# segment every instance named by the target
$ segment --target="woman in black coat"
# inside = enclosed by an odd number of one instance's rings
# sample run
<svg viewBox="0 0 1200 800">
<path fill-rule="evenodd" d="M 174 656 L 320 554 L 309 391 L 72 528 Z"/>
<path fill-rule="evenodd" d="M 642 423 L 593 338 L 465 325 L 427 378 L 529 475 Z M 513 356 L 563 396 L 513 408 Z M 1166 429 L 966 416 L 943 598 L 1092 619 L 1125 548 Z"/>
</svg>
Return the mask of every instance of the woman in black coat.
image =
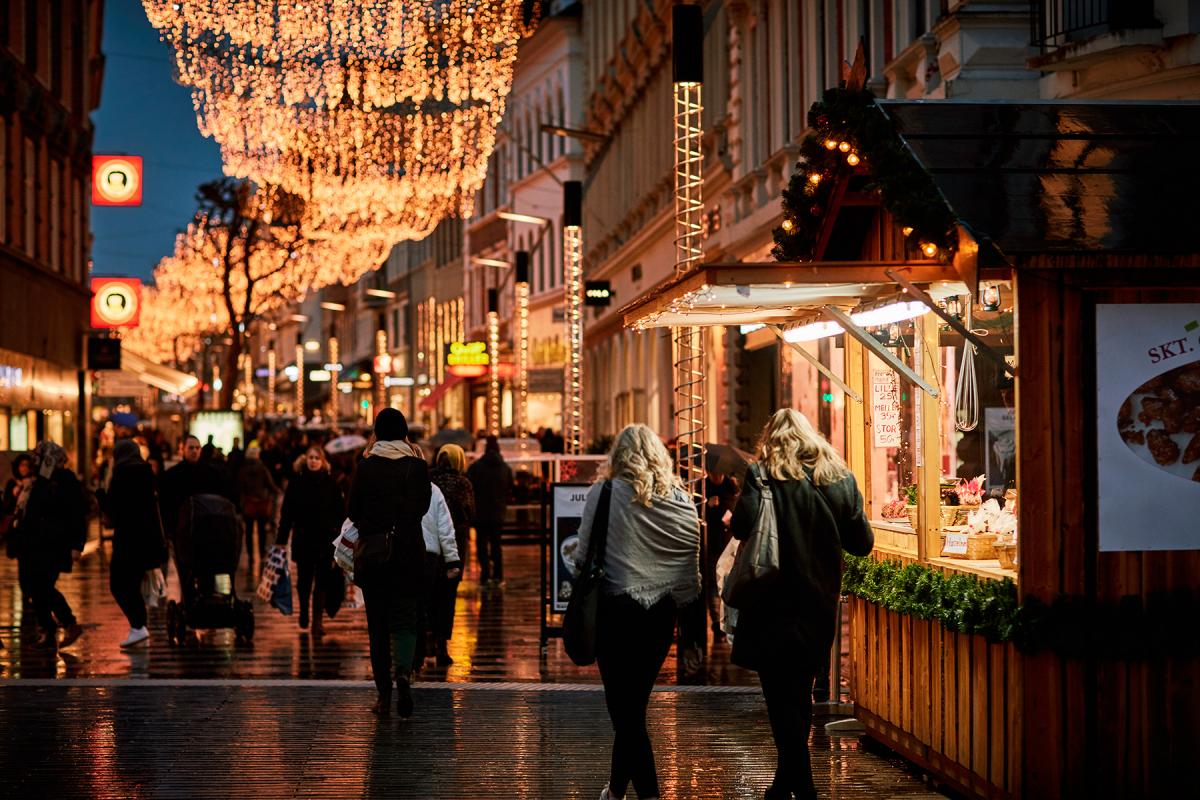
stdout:
<svg viewBox="0 0 1200 800">
<path fill-rule="evenodd" d="M 128 648 L 148 642 L 147 613 L 142 591 L 142 582 L 147 572 L 155 571 L 154 579 L 162 585 L 161 565 L 166 561 L 167 552 L 153 467 L 142 458 L 138 444 L 131 439 L 122 439 L 115 444 L 113 454 L 113 471 L 108 490 L 101 497 L 102 506 L 114 529 L 112 562 L 110 568 L 110 591 L 129 622 L 131 631 L 119 647 Z"/>
<path fill-rule="evenodd" d="M 289 481 L 282 505 L 276 544 L 285 546 L 291 537 L 292 559 L 297 565 L 297 589 L 300 607 L 299 626 L 302 630 L 309 627 L 310 597 L 313 604 L 312 631 L 317 637 L 323 633 L 322 611 L 325 605 L 325 588 L 333 557 L 333 541 L 339 532 L 345 509 L 344 500 L 321 446 L 313 444 L 295 466 L 295 476 Z"/>
<path fill-rule="evenodd" d="M 843 460 L 803 415 L 793 409 L 781 409 L 772 416 L 761 436 L 757 462 L 748 469 L 744 490 L 732 516 L 732 535 L 742 541 L 751 534 L 760 509 L 764 482 L 772 492 L 778 527 L 781 574 L 749 607 L 740 608 L 731 656 L 735 664 L 758 671 L 778 752 L 777 772 L 765 798 L 816 798 L 807 744 L 812 712 L 812 690 L 815 671 L 824 660 L 834 640 L 840 591 L 843 550 L 856 555 L 867 555 L 873 547 L 873 532 L 864 514 L 862 497 Z"/>
<path fill-rule="evenodd" d="M 357 469 L 350 493 L 348 515 L 360 534 L 354 561 L 355 582 L 364 592 L 373 676 L 379 697 L 372 711 L 387 716 L 390 707 L 392 661 L 395 656 L 398 714 L 409 718 L 413 710 L 410 677 L 419 629 L 425 585 L 424 578 L 425 547 L 421 522 L 430 505 L 432 491 L 427 462 L 406 442 L 409 427 L 402 413 L 387 407 L 376 416 L 373 442 Z"/>
</svg>

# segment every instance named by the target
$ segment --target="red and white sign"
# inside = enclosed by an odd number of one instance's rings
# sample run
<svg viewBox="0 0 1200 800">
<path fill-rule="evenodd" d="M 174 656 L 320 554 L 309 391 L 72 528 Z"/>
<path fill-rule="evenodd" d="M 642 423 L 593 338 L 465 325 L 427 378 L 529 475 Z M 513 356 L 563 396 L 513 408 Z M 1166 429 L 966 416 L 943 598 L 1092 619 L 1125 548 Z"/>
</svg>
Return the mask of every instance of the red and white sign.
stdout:
<svg viewBox="0 0 1200 800">
<path fill-rule="evenodd" d="M 874 433 L 874 447 L 901 447 L 901 420 L 900 391 L 898 375 L 890 369 L 873 369 L 872 373 L 871 390 L 872 425 Z"/>
<path fill-rule="evenodd" d="M 140 206 L 142 202 L 142 177 L 143 173 L 142 158 L 138 156 L 114 155 L 93 155 L 92 202 L 94 206 Z"/>
<path fill-rule="evenodd" d="M 141 281 L 136 278 L 119 278 L 97 277 L 91 279 L 91 287 L 93 294 L 91 306 L 91 327 L 99 329 L 124 328 L 138 327 L 140 319 Z"/>
</svg>

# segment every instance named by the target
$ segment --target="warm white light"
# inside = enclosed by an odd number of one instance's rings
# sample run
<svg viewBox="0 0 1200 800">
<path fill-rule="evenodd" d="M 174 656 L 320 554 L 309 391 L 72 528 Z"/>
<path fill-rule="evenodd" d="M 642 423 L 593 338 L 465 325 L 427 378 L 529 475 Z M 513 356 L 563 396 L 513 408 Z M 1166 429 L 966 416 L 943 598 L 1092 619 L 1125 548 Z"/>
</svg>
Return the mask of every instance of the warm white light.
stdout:
<svg viewBox="0 0 1200 800">
<path fill-rule="evenodd" d="M 744 324 L 739 326 L 739 334 L 745 335 L 765 327 L 765 325 L 761 323 L 755 323 L 751 324 Z"/>
<path fill-rule="evenodd" d="M 487 318 L 489 363 L 488 407 L 489 425 L 489 435 L 500 436 L 500 390 L 499 367 L 499 314 L 495 311 L 488 311 Z"/>
<path fill-rule="evenodd" d="M 338 312 L 345 311 L 346 307 L 344 304 L 330 301 L 324 301 L 320 303 L 320 307 L 326 310 Z"/>
<path fill-rule="evenodd" d="M 306 323 L 309 319 L 306 315 L 300 314 L 294 314 L 289 317 L 289 320 L 294 322 L 301 323 Z"/>
<path fill-rule="evenodd" d="M 904 301 L 853 314 L 850 319 L 859 327 L 871 327 L 891 324 L 921 316 L 930 310 L 924 303 L 916 301 Z M 815 340 L 844 333 L 843 329 L 839 324 L 829 321 L 820 321 L 790 329 L 784 332 L 783 338 L 787 341 L 795 343 Z"/>
<path fill-rule="evenodd" d="M 516 424 L 521 450 L 528 449 L 528 382 L 529 358 L 529 284 L 523 281 L 515 284 L 515 296 L 517 331 L 516 366 Z"/>
<path fill-rule="evenodd" d="M 320 342 L 316 340 L 306 340 L 303 345 L 303 349 L 309 352 L 316 352 L 320 350 Z"/>
<path fill-rule="evenodd" d="M 393 299 L 397 296 L 396 292 L 390 290 L 371 288 L 364 291 L 366 295 L 386 299 Z"/>
<path fill-rule="evenodd" d="M 548 225 L 550 220 L 544 217 L 519 213 L 502 211 L 498 213 L 498 217 L 508 221 L 542 225 Z"/>
<path fill-rule="evenodd" d="M 498 259 L 477 257 L 472 260 L 476 265 L 500 268 L 508 268 L 512 266 L 510 262 Z"/>
<path fill-rule="evenodd" d="M 308 379 L 313 382 L 330 382 L 332 377 L 330 371 L 322 369 L 309 370 Z"/>
<path fill-rule="evenodd" d="M 583 452 L 583 369 L 582 365 L 583 335 L 582 313 L 583 305 L 583 263 L 582 232 L 580 227 L 572 225 L 563 228 L 564 294 L 567 355 L 563 401 L 564 452 L 568 454 L 579 454 Z"/>
</svg>

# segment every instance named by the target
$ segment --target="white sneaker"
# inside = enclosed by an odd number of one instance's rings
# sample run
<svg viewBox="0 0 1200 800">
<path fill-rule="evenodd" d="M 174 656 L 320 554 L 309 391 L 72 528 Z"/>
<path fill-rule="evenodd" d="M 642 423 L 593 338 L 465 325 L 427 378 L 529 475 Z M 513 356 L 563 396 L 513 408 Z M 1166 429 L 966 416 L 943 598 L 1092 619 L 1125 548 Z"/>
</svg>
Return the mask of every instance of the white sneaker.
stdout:
<svg viewBox="0 0 1200 800">
<path fill-rule="evenodd" d="M 603 789 L 600 796 L 600 800 L 616 800 L 610 791 L 608 786 L 606 785 Z"/>
<path fill-rule="evenodd" d="M 143 643 L 148 642 L 149 636 L 147 628 L 143 627 L 134 629 L 131 628 L 127 637 L 119 646 L 123 649 L 127 649 Z"/>
</svg>

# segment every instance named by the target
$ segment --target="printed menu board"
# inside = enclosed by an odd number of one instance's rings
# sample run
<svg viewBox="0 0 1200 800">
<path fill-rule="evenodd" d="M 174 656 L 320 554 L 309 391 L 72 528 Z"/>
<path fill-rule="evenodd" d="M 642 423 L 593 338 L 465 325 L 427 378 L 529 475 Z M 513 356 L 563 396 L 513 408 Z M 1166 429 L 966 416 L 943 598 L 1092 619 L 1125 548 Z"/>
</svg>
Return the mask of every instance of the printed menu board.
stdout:
<svg viewBox="0 0 1200 800">
<path fill-rule="evenodd" d="M 1200 304 L 1098 304 L 1096 311 L 1096 382 L 1099 548 L 1103 551 L 1128 551 L 1200 549 L 1200 413 Z"/>
<path fill-rule="evenodd" d="M 890 369 L 873 369 L 871 384 L 872 422 L 874 447 L 901 447 L 901 414 L 899 376 Z"/>
</svg>

